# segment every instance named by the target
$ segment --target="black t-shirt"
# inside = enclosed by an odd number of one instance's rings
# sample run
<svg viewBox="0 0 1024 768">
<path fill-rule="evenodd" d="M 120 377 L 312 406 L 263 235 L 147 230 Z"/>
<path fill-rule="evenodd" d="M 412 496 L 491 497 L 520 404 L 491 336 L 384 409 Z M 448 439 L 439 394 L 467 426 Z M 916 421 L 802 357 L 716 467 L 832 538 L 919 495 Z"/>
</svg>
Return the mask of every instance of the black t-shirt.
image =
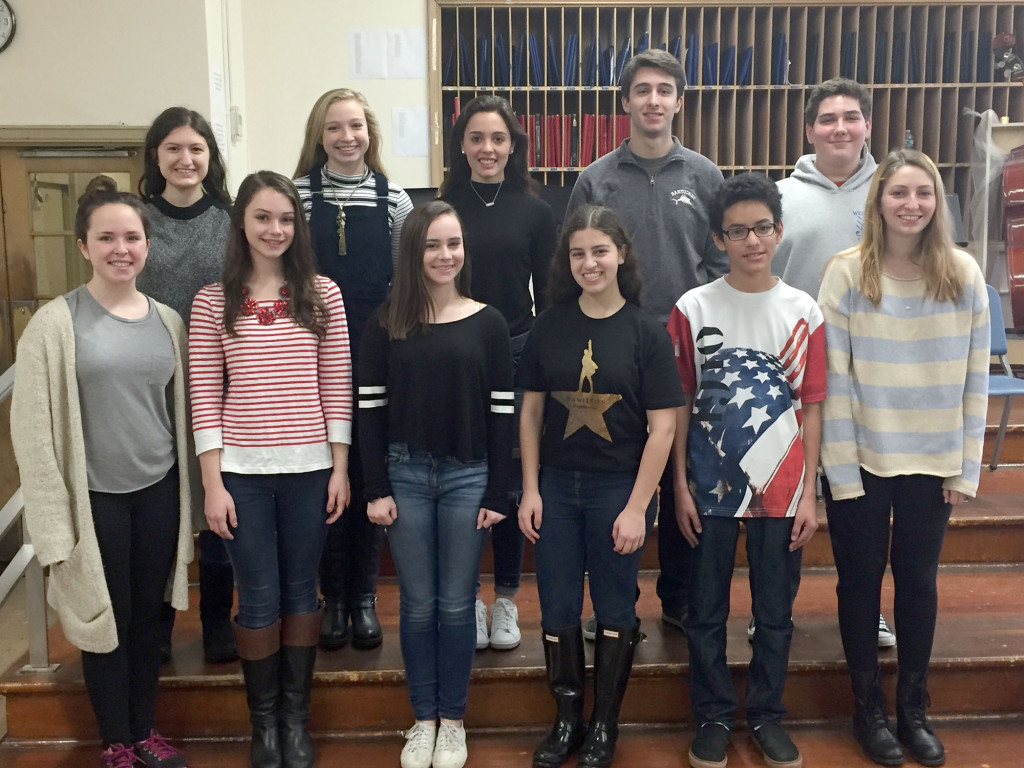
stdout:
<svg viewBox="0 0 1024 768">
<path fill-rule="evenodd" d="M 585 316 L 576 301 L 552 307 L 538 316 L 519 367 L 517 384 L 525 390 L 546 392 L 540 464 L 560 469 L 600 472 L 637 472 L 647 438 L 647 411 L 682 406 L 684 401 L 667 330 L 630 302 L 610 318 L 596 319 Z"/>
</svg>

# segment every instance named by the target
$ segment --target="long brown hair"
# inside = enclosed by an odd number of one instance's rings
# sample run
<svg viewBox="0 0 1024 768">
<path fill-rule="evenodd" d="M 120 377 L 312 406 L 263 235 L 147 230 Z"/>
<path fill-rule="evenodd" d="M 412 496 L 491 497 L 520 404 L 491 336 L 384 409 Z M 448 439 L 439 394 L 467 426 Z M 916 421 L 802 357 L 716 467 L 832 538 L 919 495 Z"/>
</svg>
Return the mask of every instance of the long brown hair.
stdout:
<svg viewBox="0 0 1024 768">
<path fill-rule="evenodd" d="M 953 253 L 955 248 L 942 179 L 934 162 L 926 155 L 913 149 L 900 149 L 890 153 L 878 167 L 872 178 L 865 208 L 864 232 L 860 244 L 852 250 L 859 250 L 860 262 L 858 290 L 877 307 L 882 299 L 881 279 L 886 240 L 886 225 L 881 213 L 881 199 L 890 178 L 900 168 L 911 166 L 923 170 L 933 183 L 936 202 L 933 217 L 920 235 L 919 258 L 926 282 L 927 292 L 935 301 L 953 301 L 959 297 L 963 289 L 963 280 L 956 268 Z"/>
<path fill-rule="evenodd" d="M 307 120 L 303 144 L 293 178 L 299 178 L 310 174 L 316 168 L 325 165 L 327 158 L 323 145 L 323 133 L 326 122 L 326 114 L 330 106 L 339 101 L 354 100 L 363 108 L 366 120 L 369 142 L 364 158 L 365 165 L 374 172 L 386 176 L 380 157 L 382 139 L 379 121 L 365 98 L 360 92 L 347 88 L 331 89 L 321 95 L 313 106 Z"/>
<path fill-rule="evenodd" d="M 608 236 L 616 247 L 624 262 L 617 267 L 617 283 L 621 296 L 634 305 L 640 306 L 641 279 L 638 260 L 629 234 L 619 215 L 613 210 L 605 206 L 586 204 L 575 209 L 568 215 L 564 223 L 558 247 L 550 262 L 547 289 L 548 298 L 551 304 L 566 304 L 577 300 L 582 293 L 582 289 L 573 276 L 570 265 L 569 248 L 572 235 L 585 229 L 594 229 Z"/>
<path fill-rule="evenodd" d="M 240 313 L 243 297 L 242 291 L 253 270 L 250 248 L 244 229 L 245 211 L 255 194 L 263 189 L 271 189 L 284 195 L 291 203 L 294 215 L 294 236 L 291 244 L 281 257 L 285 280 L 289 288 L 291 312 L 296 324 L 311 331 L 322 341 L 326 336 L 329 313 L 317 287 L 315 259 L 308 227 L 296 188 L 286 176 L 270 171 L 259 171 L 246 176 L 239 188 L 238 195 L 230 211 L 230 225 L 222 279 L 225 303 L 224 308 L 224 325 L 229 335 L 236 336 L 235 323 Z"/>
<path fill-rule="evenodd" d="M 503 120 L 509 133 L 512 149 L 505 167 L 505 180 L 513 187 L 532 195 L 538 195 L 539 184 L 530 176 L 527 163 L 528 147 L 528 138 L 508 101 L 495 95 L 487 94 L 475 98 L 465 105 L 453 126 L 449 144 L 449 171 L 438 192 L 439 198 L 447 198 L 452 189 L 460 186 L 467 187 L 471 182 L 471 169 L 462 148 L 468 122 L 476 114 L 483 112 L 497 113 Z"/>
<path fill-rule="evenodd" d="M 393 279 L 390 293 L 380 309 L 380 322 L 391 340 L 401 340 L 428 329 L 428 319 L 435 308 L 424 276 L 423 265 L 429 226 L 442 215 L 452 215 L 462 224 L 454 208 L 444 200 L 433 200 L 414 208 L 405 220 L 400 239 L 398 262 Z M 464 264 L 455 280 L 455 287 L 460 296 L 467 297 L 470 293 L 470 258 L 463 238 Z"/>
<path fill-rule="evenodd" d="M 206 142 L 209 153 L 207 174 L 202 181 L 204 192 L 226 207 L 231 202 L 226 183 L 226 169 L 214 133 L 206 119 L 198 112 L 181 106 L 167 108 L 154 120 L 147 133 L 144 152 L 144 171 L 139 183 L 139 191 L 144 200 L 149 201 L 161 195 L 166 187 L 166 180 L 160 171 L 157 159 L 157 149 L 170 132 L 180 127 L 189 127 L 196 131 Z"/>
</svg>

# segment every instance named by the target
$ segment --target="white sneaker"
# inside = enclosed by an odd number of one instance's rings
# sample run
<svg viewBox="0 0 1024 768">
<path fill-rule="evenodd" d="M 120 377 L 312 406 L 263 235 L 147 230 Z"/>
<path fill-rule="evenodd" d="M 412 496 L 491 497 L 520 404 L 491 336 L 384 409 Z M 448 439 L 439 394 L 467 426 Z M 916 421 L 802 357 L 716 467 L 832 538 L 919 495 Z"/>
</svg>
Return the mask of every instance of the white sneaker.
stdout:
<svg viewBox="0 0 1024 768">
<path fill-rule="evenodd" d="M 597 623 L 595 614 L 591 614 L 582 624 L 582 632 L 584 640 L 595 643 L 597 631 Z"/>
<path fill-rule="evenodd" d="M 466 736 L 464 727 L 448 724 L 442 722 L 438 730 L 436 742 L 434 746 L 432 768 L 463 768 L 467 760 Z"/>
<path fill-rule="evenodd" d="M 437 728 L 436 724 L 417 721 L 405 734 L 406 743 L 402 750 L 400 762 L 402 768 L 430 768 L 435 746 L 435 737 L 437 733 Z"/>
<path fill-rule="evenodd" d="M 512 650 L 521 643 L 521 633 L 517 625 L 518 615 L 517 606 L 510 599 L 498 597 L 491 610 L 491 630 L 489 642 L 491 648 L 498 650 Z"/>
<path fill-rule="evenodd" d="M 476 650 L 481 650 L 487 648 L 490 641 L 487 624 L 487 608 L 481 599 L 477 599 L 475 605 L 476 629 Z"/>
<path fill-rule="evenodd" d="M 896 637 L 888 625 L 883 615 L 879 614 L 879 619 L 877 644 L 879 648 L 889 648 L 896 646 Z"/>
</svg>

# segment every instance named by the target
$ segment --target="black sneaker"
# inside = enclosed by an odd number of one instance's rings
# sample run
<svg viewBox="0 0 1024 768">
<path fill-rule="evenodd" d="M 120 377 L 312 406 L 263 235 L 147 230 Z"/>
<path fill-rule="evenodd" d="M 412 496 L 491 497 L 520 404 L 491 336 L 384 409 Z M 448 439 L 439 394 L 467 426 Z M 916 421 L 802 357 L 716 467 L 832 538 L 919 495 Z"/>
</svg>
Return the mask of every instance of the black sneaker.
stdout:
<svg viewBox="0 0 1024 768">
<path fill-rule="evenodd" d="M 687 610 L 685 607 L 678 611 L 676 611 L 663 607 L 661 619 L 664 624 L 671 626 L 685 633 L 685 623 L 687 616 Z"/>
<path fill-rule="evenodd" d="M 802 768 L 802 758 L 799 752 L 779 722 L 767 722 L 753 727 L 753 735 L 763 754 L 766 764 L 771 768 Z"/>
<path fill-rule="evenodd" d="M 688 755 L 689 763 L 692 768 L 725 768 L 727 762 L 726 751 L 729 744 L 729 728 L 721 723 L 713 721 L 702 724 L 698 729 L 697 735 L 690 748 Z"/>
</svg>

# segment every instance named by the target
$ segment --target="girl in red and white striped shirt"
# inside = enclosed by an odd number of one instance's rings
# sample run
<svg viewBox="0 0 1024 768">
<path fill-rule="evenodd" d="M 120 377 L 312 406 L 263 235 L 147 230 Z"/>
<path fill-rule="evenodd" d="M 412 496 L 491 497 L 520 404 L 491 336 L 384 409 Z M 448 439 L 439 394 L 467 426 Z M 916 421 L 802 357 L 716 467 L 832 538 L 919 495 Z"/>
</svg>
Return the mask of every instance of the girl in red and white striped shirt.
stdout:
<svg viewBox="0 0 1024 768">
<path fill-rule="evenodd" d="M 236 575 L 240 606 L 233 626 L 244 673 L 253 730 L 251 764 L 313 765 L 312 746 L 305 726 L 309 716 L 309 695 L 320 623 L 317 596 L 317 568 L 328 525 L 336 521 L 349 501 L 348 448 L 351 441 L 351 366 L 343 300 L 337 285 L 316 273 L 309 233 L 296 189 L 286 177 L 263 170 L 244 179 L 231 212 L 231 224 L 222 283 L 203 287 L 193 302 L 190 326 L 190 381 L 194 434 L 206 493 L 205 514 L 211 530 L 224 538 Z"/>
</svg>

